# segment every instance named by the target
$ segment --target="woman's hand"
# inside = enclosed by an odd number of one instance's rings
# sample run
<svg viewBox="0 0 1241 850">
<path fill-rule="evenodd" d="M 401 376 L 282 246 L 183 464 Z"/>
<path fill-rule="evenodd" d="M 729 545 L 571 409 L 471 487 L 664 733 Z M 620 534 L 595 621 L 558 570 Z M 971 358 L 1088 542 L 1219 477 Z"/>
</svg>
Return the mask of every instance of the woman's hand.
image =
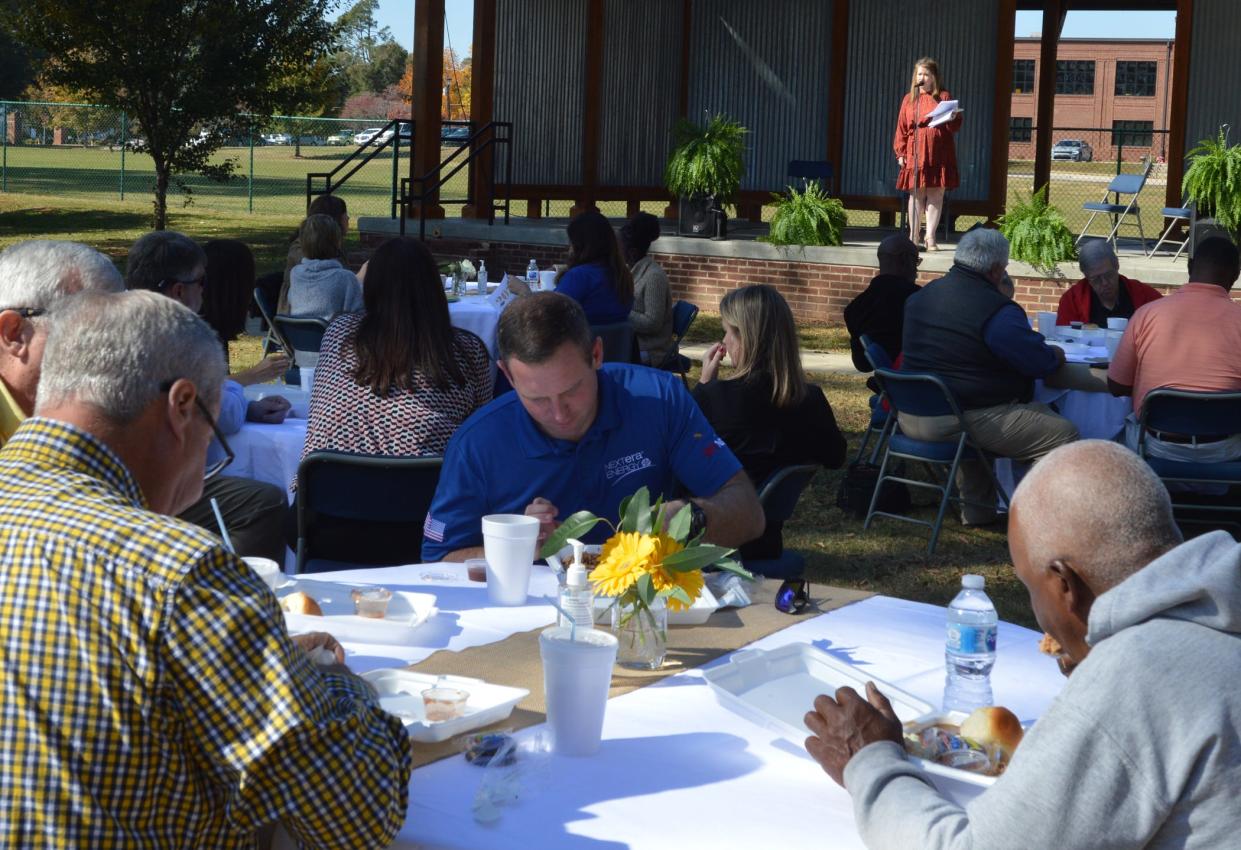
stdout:
<svg viewBox="0 0 1241 850">
<path fill-rule="evenodd" d="M 716 343 L 705 353 L 701 374 L 699 379 L 699 383 L 708 383 L 715 379 L 722 361 L 726 354 L 725 346 L 721 343 Z"/>
<path fill-rule="evenodd" d="M 905 166 L 905 157 L 901 156 L 903 157 L 898 157 L 898 166 L 902 168 Z"/>
<path fill-rule="evenodd" d="M 291 359 L 285 353 L 269 353 L 258 364 L 232 376 L 232 379 L 243 386 L 269 382 L 277 379 L 289 370 L 292 364 Z"/>
</svg>

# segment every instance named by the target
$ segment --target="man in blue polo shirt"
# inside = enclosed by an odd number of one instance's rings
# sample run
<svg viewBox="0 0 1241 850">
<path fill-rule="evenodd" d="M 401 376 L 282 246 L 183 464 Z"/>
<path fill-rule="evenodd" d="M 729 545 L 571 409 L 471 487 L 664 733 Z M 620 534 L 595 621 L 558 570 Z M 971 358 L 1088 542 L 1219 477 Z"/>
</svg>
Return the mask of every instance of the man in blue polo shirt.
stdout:
<svg viewBox="0 0 1241 850">
<path fill-rule="evenodd" d="M 541 519 L 540 541 L 553 531 L 561 519 L 584 509 L 616 522 L 620 501 L 644 485 L 656 496 L 672 497 L 682 487 L 690 492 L 696 527 L 705 530 L 708 541 L 735 547 L 762 534 L 765 518 L 752 486 L 733 453 L 718 438 L 683 385 L 670 374 L 634 365 L 602 364 L 601 342 L 594 338 L 579 304 L 557 293 L 540 293 L 521 298 L 506 309 L 498 327 L 499 366 L 515 389 L 470 416 L 450 440 L 435 498 L 426 520 L 422 555 L 427 562 L 482 557 L 480 517 L 493 513 L 526 513 Z M 611 532 L 601 524 L 587 540 L 599 543 Z M 670 503 L 674 510 L 685 502 Z"/>
</svg>

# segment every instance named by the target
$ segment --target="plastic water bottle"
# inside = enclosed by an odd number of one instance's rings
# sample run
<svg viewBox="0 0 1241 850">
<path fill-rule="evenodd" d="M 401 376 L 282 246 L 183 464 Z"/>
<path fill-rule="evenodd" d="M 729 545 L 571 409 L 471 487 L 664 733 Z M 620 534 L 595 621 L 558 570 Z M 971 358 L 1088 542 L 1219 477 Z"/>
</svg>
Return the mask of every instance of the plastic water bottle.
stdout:
<svg viewBox="0 0 1241 850">
<path fill-rule="evenodd" d="M 539 270 L 535 259 L 531 258 L 526 269 L 526 279 L 528 286 L 531 291 L 539 291 Z"/>
<path fill-rule="evenodd" d="M 584 544 L 571 538 L 568 542 L 574 547 L 574 560 L 566 574 L 566 583 L 560 590 L 559 603 L 562 612 L 558 618 L 558 626 L 571 626 L 567 615 L 571 616 L 578 630 L 594 628 L 594 594 L 587 578 L 587 573 L 582 558 Z"/>
<path fill-rule="evenodd" d="M 970 712 L 977 708 L 994 704 L 989 676 L 996 657 L 997 613 L 991 601 L 984 591 L 984 577 L 971 574 L 962 577 L 962 589 L 948 607 L 947 633 L 945 657 L 947 671 L 943 706 L 945 711 L 952 710 Z"/>
</svg>

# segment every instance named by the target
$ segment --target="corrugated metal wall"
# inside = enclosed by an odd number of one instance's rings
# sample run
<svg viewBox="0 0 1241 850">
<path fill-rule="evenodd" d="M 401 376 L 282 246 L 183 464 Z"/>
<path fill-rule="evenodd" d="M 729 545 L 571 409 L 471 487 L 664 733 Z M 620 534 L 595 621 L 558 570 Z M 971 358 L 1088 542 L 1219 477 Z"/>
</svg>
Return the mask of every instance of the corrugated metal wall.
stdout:
<svg viewBox="0 0 1241 850">
<path fill-rule="evenodd" d="M 1241 143 L 1241 84 L 1234 78 L 1238 68 L 1237 55 L 1238 37 L 1241 33 L 1241 4 L 1234 0 L 1194 0 L 1186 122 L 1186 153 L 1205 137 L 1216 137 L 1221 124 L 1231 124 L 1230 140 L 1232 144 Z"/>
<path fill-rule="evenodd" d="M 894 196 L 898 166 L 891 146 L 901 99 L 907 92 L 915 60 L 927 54 L 938 62 L 947 88 L 965 110 L 963 126 L 955 141 L 961 184 L 950 196 L 957 200 L 984 200 L 988 197 L 998 4 L 993 0 L 957 0 L 943 14 L 922 0 L 868 0 L 850 3 L 842 177 L 842 195 Z"/>
<path fill-rule="evenodd" d="M 585 91 L 585 55 L 588 4 L 583 0 L 497 0 L 494 120 L 513 122 L 513 181 L 520 184 L 579 185 L 582 179 L 583 118 Z"/>
<path fill-rule="evenodd" d="M 683 18 L 680 0 L 608 0 L 605 5 L 599 181 L 604 186 L 659 186 L 671 146 L 671 130 L 678 116 Z"/>
<path fill-rule="evenodd" d="M 700 122 L 705 112 L 725 112 L 750 130 L 745 189 L 778 190 L 786 185 L 789 159 L 823 160 L 827 155 L 827 101 L 831 62 L 830 52 L 833 3 L 827 0 L 695 0 L 692 7 L 691 62 L 689 89 L 689 117 Z"/>
</svg>

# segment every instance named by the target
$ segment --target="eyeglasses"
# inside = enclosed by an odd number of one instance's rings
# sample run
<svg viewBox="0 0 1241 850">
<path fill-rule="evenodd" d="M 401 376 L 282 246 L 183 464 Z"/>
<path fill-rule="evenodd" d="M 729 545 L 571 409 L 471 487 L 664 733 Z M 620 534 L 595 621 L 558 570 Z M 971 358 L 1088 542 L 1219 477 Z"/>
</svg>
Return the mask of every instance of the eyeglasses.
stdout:
<svg viewBox="0 0 1241 850">
<path fill-rule="evenodd" d="M 790 614 L 798 614 L 810 604 L 809 593 L 809 584 L 805 579 L 785 580 L 777 591 L 774 602 L 776 609 L 783 613 Z"/>
<path fill-rule="evenodd" d="M 201 275 L 193 280 L 183 280 L 175 278 L 167 278 L 162 280 L 156 284 L 156 290 L 162 292 L 166 289 L 176 284 L 187 285 L 196 285 L 205 288 L 207 285 L 207 275 L 205 272 Z"/>
<path fill-rule="evenodd" d="M 48 312 L 46 308 L 12 307 L 10 308 L 0 308 L 0 312 L 8 312 L 10 311 L 18 313 L 22 318 L 27 319 L 42 316 Z"/>
<path fill-rule="evenodd" d="M 205 467 L 203 477 L 204 482 L 212 479 L 217 476 L 234 461 L 235 455 L 215 420 L 208 409 L 199 396 L 195 396 L 195 405 L 206 420 L 210 427 L 214 437 L 219 443 L 224 453 L 223 457 Z M 160 385 L 160 392 L 167 393 L 171 388 L 174 382 L 166 382 Z"/>
</svg>

